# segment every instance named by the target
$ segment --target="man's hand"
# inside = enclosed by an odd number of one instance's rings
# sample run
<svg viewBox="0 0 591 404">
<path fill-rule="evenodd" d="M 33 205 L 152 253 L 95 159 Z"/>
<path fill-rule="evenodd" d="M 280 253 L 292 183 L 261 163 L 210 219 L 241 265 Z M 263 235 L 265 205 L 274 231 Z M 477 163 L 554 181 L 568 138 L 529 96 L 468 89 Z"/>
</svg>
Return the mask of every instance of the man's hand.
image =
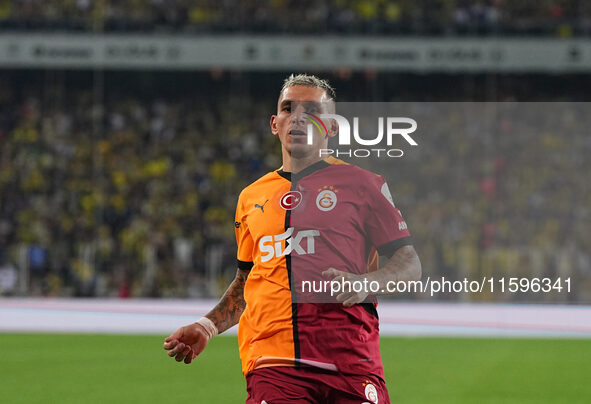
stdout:
<svg viewBox="0 0 591 404">
<path fill-rule="evenodd" d="M 338 289 L 334 292 L 341 290 L 341 293 L 335 298 L 339 302 L 343 302 L 343 306 L 350 307 L 355 304 L 362 303 L 374 289 L 379 292 L 371 293 L 373 295 L 384 294 L 388 287 L 388 282 L 406 282 L 419 280 L 421 277 L 422 269 L 420 261 L 412 245 L 409 245 L 398 248 L 386 264 L 376 271 L 361 275 L 340 271 L 334 268 L 330 268 L 322 273 L 323 277 L 329 281 L 342 283 L 340 288 L 344 287 L 342 282 L 346 281 L 351 282 L 351 290 L 345 287 L 346 291 Z M 354 292 L 353 286 L 357 282 L 363 284 L 363 287 L 359 288 L 360 292 Z M 376 284 L 377 282 L 378 287 L 372 286 Z"/>
<path fill-rule="evenodd" d="M 343 291 L 339 294 L 336 297 L 337 302 L 342 302 L 344 307 L 350 307 L 356 304 L 361 303 L 366 299 L 370 292 L 362 288 L 360 292 L 355 292 L 352 287 L 355 282 L 363 282 L 364 277 L 363 276 L 341 271 L 340 271 L 332 267 L 322 273 L 324 278 L 333 282 L 338 282 L 342 284 L 342 281 L 351 282 L 351 290 Z"/>
<path fill-rule="evenodd" d="M 243 294 L 244 287 L 249 271 L 247 270 L 237 269 L 236 277 L 230 285 L 218 304 L 208 313 L 202 318 L 195 323 L 180 328 L 164 340 L 163 348 L 168 351 L 168 355 L 175 358 L 179 362 L 183 361 L 187 364 L 191 363 L 203 350 L 211 338 L 237 324 L 246 306 Z"/>
<path fill-rule="evenodd" d="M 177 362 L 184 361 L 185 364 L 190 364 L 203 350 L 207 344 L 210 338 L 208 333 L 204 326 L 198 323 L 194 323 L 180 328 L 164 340 L 163 349 L 167 350 L 170 357 L 174 357 Z"/>
</svg>

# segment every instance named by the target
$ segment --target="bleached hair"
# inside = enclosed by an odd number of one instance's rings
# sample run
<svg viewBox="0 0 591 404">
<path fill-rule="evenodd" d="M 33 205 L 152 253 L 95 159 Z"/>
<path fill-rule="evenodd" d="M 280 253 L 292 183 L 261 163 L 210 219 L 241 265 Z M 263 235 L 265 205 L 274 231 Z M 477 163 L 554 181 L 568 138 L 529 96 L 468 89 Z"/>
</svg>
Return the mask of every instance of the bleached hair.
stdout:
<svg viewBox="0 0 591 404">
<path fill-rule="evenodd" d="M 334 89 L 327 80 L 321 79 L 313 75 L 303 74 L 292 74 L 287 78 L 285 80 L 283 86 L 280 93 L 282 93 L 286 88 L 299 85 L 300 86 L 315 87 L 323 89 L 331 100 L 336 100 L 336 94 Z"/>
</svg>

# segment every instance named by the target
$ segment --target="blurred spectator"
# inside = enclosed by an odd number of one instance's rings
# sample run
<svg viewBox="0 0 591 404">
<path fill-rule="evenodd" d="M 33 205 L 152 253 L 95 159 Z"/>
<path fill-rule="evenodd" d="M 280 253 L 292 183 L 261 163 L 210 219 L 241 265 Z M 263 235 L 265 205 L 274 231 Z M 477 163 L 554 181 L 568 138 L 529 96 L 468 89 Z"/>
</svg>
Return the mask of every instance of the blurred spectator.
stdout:
<svg viewBox="0 0 591 404">
<path fill-rule="evenodd" d="M 130 1 L 100 0 L 96 1 L 84 0 L 67 1 L 57 0 L 0 0 L 0 28 L 33 31 L 65 31 L 152 32 L 234 32 L 312 34 L 332 34 L 336 33 L 437 35 L 444 34 L 479 34 L 590 35 L 591 6 L 585 0 L 549 0 L 527 1 L 492 0 L 325 0 L 319 1 L 269 0 L 263 1 L 245 0 L 201 1 L 177 0 L 138 0 Z"/>
<path fill-rule="evenodd" d="M 5 259 L 4 254 L 0 250 L 0 296 L 9 296 L 15 294 L 17 290 L 18 278 L 18 271 L 16 267 Z"/>
</svg>

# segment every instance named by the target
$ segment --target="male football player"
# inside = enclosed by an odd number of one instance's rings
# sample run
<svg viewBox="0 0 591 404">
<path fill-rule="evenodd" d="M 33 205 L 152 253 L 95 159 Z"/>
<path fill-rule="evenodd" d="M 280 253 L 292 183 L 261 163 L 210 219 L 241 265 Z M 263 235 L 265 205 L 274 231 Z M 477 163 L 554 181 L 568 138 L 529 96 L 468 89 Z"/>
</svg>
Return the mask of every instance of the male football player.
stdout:
<svg viewBox="0 0 591 404">
<path fill-rule="evenodd" d="M 203 350 L 211 338 L 237 324 L 240 356 L 247 383 L 247 404 L 274 403 L 389 403 L 379 348 L 379 325 L 375 302 L 368 289 L 342 288 L 333 300 L 325 293 L 317 296 L 301 287 L 303 280 L 342 282 L 369 281 L 384 291 L 388 282 L 403 282 L 420 279 L 421 266 L 405 222 L 393 201 L 384 178 L 375 174 L 331 157 L 323 159 L 318 151 L 327 147 L 327 138 L 336 135 L 338 127 L 335 121 L 326 120 L 326 134 L 314 128 L 314 136 L 308 139 L 308 124 L 320 114 L 334 112 L 335 92 L 326 81 L 310 75 L 292 75 L 286 80 L 280 93 L 276 114 L 270 120 L 271 132 L 281 141 L 283 166 L 252 183 L 241 192 L 236 209 L 235 228 L 238 247 L 236 276 L 219 303 L 198 322 L 180 328 L 165 340 L 164 349 L 179 362 L 191 363 Z M 389 259 L 380 269 L 376 268 L 377 253 Z"/>
</svg>

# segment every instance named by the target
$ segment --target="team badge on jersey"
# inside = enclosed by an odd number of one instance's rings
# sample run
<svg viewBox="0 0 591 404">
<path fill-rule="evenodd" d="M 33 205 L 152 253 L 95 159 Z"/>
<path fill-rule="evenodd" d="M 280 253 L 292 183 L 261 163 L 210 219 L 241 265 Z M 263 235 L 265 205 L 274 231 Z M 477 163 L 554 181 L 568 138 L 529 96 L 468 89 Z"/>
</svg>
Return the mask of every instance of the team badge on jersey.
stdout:
<svg viewBox="0 0 591 404">
<path fill-rule="evenodd" d="M 280 202 L 280 206 L 285 210 L 292 210 L 296 208 L 300 204 L 302 200 L 302 194 L 298 191 L 291 191 L 286 193 L 281 197 Z"/>
<path fill-rule="evenodd" d="M 365 395 L 366 397 L 371 403 L 378 404 L 378 395 L 376 387 L 373 384 L 369 383 L 365 384 L 364 382 L 365 388 Z"/>
<path fill-rule="evenodd" d="M 318 195 L 316 199 L 316 204 L 318 209 L 325 212 L 334 209 L 337 203 L 338 199 L 336 193 L 339 191 L 332 186 L 325 186 L 319 189 Z"/>
</svg>

